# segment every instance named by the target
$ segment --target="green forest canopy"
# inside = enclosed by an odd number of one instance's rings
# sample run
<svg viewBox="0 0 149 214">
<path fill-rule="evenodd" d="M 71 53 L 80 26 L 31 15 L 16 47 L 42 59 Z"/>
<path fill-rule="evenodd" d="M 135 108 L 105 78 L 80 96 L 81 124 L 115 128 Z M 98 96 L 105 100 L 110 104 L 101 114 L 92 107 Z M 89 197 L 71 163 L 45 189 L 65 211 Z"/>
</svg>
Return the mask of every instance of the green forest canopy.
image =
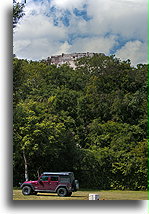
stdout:
<svg viewBox="0 0 149 214">
<path fill-rule="evenodd" d="M 24 181 L 24 167 L 30 179 L 37 179 L 37 172 L 50 171 L 74 171 L 76 178 L 80 181 L 80 187 L 106 189 L 147 189 L 147 161 L 148 157 L 147 140 L 147 65 L 140 64 L 136 67 L 132 67 L 129 61 L 121 61 L 113 56 L 106 56 L 97 54 L 91 58 L 87 57 L 81 58 L 77 63 L 75 71 L 67 65 L 63 65 L 57 68 L 54 64 L 50 66 L 42 62 L 35 62 L 14 58 L 13 63 L 13 82 L 14 86 L 13 90 L 14 122 L 13 158 L 14 176 L 14 186 L 18 185 L 18 183 Z"/>
</svg>

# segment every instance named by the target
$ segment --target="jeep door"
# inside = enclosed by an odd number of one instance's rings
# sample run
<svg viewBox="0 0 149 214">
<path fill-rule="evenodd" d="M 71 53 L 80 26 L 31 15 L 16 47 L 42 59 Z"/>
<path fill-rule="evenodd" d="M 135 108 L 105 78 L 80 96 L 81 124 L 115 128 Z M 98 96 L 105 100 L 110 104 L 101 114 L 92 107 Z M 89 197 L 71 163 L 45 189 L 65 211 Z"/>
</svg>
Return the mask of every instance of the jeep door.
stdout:
<svg viewBox="0 0 149 214">
<path fill-rule="evenodd" d="M 55 191 L 55 190 L 59 184 L 59 176 L 51 176 L 50 181 L 50 189 L 51 191 Z"/>
<path fill-rule="evenodd" d="M 48 176 L 41 176 L 38 181 L 38 189 L 41 190 L 50 190 L 50 177 Z"/>
</svg>

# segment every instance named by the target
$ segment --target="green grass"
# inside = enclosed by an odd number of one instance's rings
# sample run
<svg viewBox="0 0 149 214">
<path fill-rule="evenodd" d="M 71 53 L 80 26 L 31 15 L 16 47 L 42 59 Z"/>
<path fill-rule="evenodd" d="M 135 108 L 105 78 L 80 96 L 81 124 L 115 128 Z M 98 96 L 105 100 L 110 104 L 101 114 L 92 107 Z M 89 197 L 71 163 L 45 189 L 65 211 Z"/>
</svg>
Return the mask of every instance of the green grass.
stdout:
<svg viewBox="0 0 149 214">
<path fill-rule="evenodd" d="M 125 191 L 117 190 L 107 191 L 89 190 L 84 190 L 76 192 L 73 193 L 71 197 L 60 197 L 56 195 L 58 194 L 48 193 L 39 193 L 36 195 L 24 196 L 21 191 L 22 190 L 13 190 L 13 200 L 89 200 L 89 194 L 99 194 L 100 198 L 100 200 L 148 200 L 148 196 L 147 191 Z"/>
</svg>

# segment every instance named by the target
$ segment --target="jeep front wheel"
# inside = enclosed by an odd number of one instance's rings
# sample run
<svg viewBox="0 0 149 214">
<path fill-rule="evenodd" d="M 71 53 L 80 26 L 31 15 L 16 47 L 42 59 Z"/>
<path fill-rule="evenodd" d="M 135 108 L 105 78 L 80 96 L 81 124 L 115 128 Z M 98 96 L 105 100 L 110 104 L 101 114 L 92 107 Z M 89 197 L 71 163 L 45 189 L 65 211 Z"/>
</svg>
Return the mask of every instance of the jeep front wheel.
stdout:
<svg viewBox="0 0 149 214">
<path fill-rule="evenodd" d="M 23 195 L 30 195 L 31 193 L 31 187 L 27 186 L 24 186 L 22 190 Z"/>
<path fill-rule="evenodd" d="M 67 196 L 67 192 L 66 188 L 59 188 L 57 191 L 58 196 L 63 197 Z"/>
</svg>

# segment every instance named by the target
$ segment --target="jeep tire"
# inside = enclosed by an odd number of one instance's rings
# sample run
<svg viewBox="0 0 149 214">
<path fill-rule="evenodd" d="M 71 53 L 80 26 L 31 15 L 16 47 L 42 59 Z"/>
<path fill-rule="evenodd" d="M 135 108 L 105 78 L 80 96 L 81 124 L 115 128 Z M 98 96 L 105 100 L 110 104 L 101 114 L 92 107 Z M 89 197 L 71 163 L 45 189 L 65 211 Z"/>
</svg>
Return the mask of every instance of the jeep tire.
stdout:
<svg viewBox="0 0 149 214">
<path fill-rule="evenodd" d="M 60 187 L 57 191 L 58 196 L 63 197 L 67 196 L 68 193 L 67 192 L 66 188 L 62 187 Z"/>
<path fill-rule="evenodd" d="M 23 195 L 30 195 L 32 190 L 30 186 L 24 186 L 22 190 Z"/>
</svg>

